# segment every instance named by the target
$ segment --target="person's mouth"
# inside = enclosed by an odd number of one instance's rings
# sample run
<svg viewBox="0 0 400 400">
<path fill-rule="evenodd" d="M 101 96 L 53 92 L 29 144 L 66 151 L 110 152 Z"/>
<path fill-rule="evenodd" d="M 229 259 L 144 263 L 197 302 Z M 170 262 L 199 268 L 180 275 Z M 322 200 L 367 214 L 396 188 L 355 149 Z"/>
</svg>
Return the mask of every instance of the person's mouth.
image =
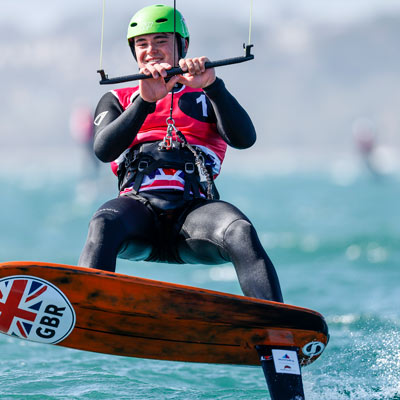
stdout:
<svg viewBox="0 0 400 400">
<path fill-rule="evenodd" d="M 146 64 L 154 65 L 155 64 L 160 64 L 162 61 L 162 59 L 158 58 L 154 58 L 146 60 Z"/>
</svg>

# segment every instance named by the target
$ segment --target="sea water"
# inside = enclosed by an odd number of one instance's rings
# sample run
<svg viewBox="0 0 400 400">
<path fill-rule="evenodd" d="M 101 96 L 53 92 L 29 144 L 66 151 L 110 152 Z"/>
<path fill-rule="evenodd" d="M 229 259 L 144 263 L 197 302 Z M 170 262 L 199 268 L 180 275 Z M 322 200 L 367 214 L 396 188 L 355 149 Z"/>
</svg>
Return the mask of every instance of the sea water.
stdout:
<svg viewBox="0 0 400 400">
<path fill-rule="evenodd" d="M 327 172 L 315 173 L 267 174 L 257 177 L 225 175 L 217 180 L 222 198 L 236 204 L 254 223 L 264 246 L 276 266 L 286 303 L 314 309 L 325 316 L 330 332 L 329 346 L 317 361 L 302 369 L 306 398 L 312 400 L 339 400 L 352 399 L 369 400 L 400 399 L 400 207 L 400 180 L 398 174 L 378 178 L 364 174 L 340 179 Z M 260 367 L 197 364 L 128 358 L 79 351 L 56 346 L 40 344 L 0 335 L 0 399 L 215 399 L 222 400 L 235 399 L 252 400 L 269 398 L 264 376 Z M 76 264 L 86 236 L 89 219 L 98 206 L 115 195 L 114 181 L 102 178 L 95 181 L 79 180 L 77 176 L 57 173 L 54 177 L 45 173 L 0 177 L 0 261 L 29 260 Z M 234 270 L 230 264 L 215 266 L 118 262 L 120 273 L 241 294 Z"/>
</svg>

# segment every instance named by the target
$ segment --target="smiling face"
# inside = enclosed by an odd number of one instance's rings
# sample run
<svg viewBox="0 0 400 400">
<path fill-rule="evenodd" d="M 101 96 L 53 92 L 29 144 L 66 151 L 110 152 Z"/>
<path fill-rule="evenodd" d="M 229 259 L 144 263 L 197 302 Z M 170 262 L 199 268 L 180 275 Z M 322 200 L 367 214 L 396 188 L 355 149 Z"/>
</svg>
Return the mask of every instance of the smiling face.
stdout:
<svg viewBox="0 0 400 400">
<path fill-rule="evenodd" d="M 174 67 L 174 53 L 175 55 L 175 65 L 179 60 L 176 42 L 172 33 L 155 33 L 135 37 L 134 39 L 135 51 L 139 68 L 142 68 L 149 64 L 154 64 L 167 63 Z M 175 51 L 174 48 L 174 41 L 175 43 Z"/>
</svg>

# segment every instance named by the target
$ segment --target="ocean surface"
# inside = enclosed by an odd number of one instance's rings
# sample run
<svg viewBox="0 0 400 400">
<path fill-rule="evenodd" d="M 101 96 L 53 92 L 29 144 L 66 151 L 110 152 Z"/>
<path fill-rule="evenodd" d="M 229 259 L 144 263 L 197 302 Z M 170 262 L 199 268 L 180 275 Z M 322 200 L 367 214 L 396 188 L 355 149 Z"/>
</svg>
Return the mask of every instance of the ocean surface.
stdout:
<svg viewBox="0 0 400 400">
<path fill-rule="evenodd" d="M 355 175 L 342 170 L 339 175 L 324 171 L 314 173 L 268 174 L 251 178 L 244 176 L 222 175 L 217 182 L 222 198 L 232 202 L 245 212 L 257 228 L 261 240 L 277 269 L 286 303 L 313 309 L 323 314 L 327 321 L 331 337 L 328 347 L 317 361 L 303 370 L 304 387 L 307 400 L 392 400 L 400 398 L 400 176 L 395 174 L 377 178 L 365 172 Z M 0 400 L 15 399 L 43 400 L 60 399 L 212 399 L 218 400 L 239 399 L 247 400 L 270 399 L 261 368 L 167 362 L 120 357 L 78 351 L 56 346 L 35 343 L 0 335 Z M 76 264 L 86 236 L 89 219 L 98 206 L 115 195 L 114 183 L 105 172 L 95 181 L 81 179 L 76 175 L 25 172 L 0 177 L 0 261 L 31 260 L 70 264 Z M 241 294 L 233 268 L 230 264 L 214 267 L 198 265 L 177 265 L 124 262 L 118 264 L 118 272 L 159 280 Z"/>
</svg>

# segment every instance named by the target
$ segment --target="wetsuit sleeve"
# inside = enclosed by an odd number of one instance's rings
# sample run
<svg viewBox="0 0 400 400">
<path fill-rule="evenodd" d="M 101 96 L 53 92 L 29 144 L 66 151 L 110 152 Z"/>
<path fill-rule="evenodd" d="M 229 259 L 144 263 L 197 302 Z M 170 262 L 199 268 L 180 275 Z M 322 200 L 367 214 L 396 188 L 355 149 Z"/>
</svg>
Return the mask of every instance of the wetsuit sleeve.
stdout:
<svg viewBox="0 0 400 400">
<path fill-rule="evenodd" d="M 217 122 L 217 127 L 218 131 L 227 144 L 238 149 L 243 149 L 251 147 L 256 142 L 256 132 L 253 124 L 249 116 L 242 106 L 238 102 L 226 88 L 224 82 L 219 78 L 217 78 L 214 83 L 202 89 L 210 101 L 213 107 Z"/>
<path fill-rule="evenodd" d="M 118 158 L 131 144 L 140 128 L 145 120 L 147 115 L 155 111 L 155 103 L 151 103 L 144 101 L 139 95 L 135 98 L 130 106 L 124 111 L 117 97 L 108 91 L 100 100 L 96 109 L 95 116 L 94 152 L 99 159 L 104 162 L 110 162 Z"/>
</svg>

